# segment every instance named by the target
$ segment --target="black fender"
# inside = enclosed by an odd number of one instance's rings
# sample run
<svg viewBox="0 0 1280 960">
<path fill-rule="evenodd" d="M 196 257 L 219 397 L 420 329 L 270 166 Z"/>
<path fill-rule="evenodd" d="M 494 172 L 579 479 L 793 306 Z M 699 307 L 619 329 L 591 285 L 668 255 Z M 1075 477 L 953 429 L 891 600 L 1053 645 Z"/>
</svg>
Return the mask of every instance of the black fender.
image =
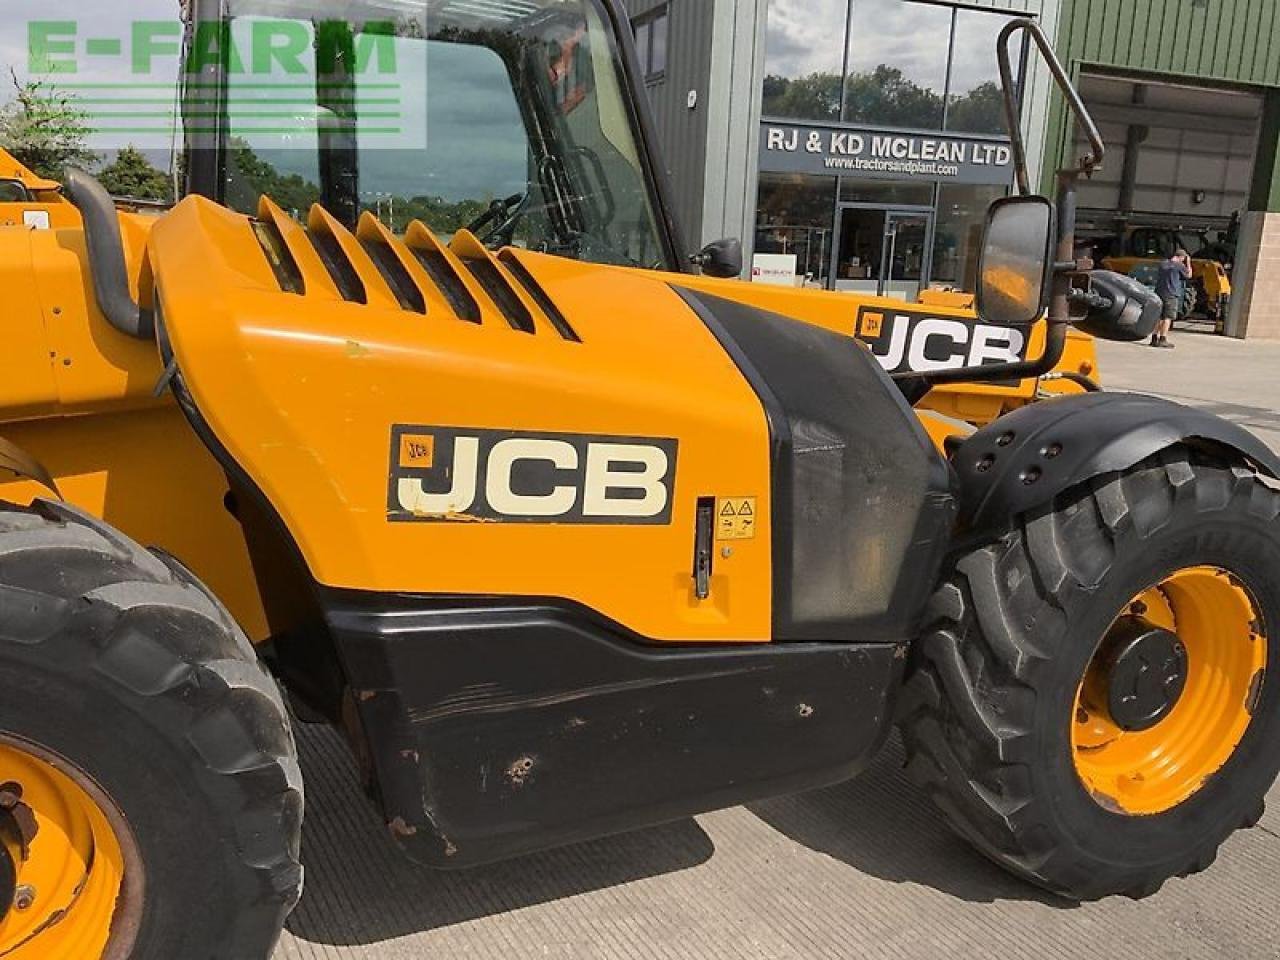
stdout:
<svg viewBox="0 0 1280 960">
<path fill-rule="evenodd" d="M 1264 443 L 1239 426 L 1209 413 L 1156 397 L 1123 393 L 1090 393 L 1033 403 L 993 421 L 960 444 L 951 459 L 959 480 L 959 526 L 961 531 L 988 531 L 1006 528 L 1013 518 L 1051 500 L 1063 492 L 1087 480 L 1126 469 L 1177 443 L 1194 443 L 1234 453 L 1253 468 L 1272 478 L 1280 478 L 1280 460 Z"/>
</svg>

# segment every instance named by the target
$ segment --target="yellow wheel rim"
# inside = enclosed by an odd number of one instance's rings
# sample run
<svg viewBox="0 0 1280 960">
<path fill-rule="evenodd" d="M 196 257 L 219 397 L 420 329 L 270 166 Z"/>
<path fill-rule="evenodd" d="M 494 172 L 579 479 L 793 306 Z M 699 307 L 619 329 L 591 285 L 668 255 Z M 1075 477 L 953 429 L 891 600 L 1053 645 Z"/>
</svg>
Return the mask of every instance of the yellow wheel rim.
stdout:
<svg viewBox="0 0 1280 960">
<path fill-rule="evenodd" d="M 30 744 L 0 734 L 0 798 L 9 804 L 17 793 L 21 809 L 0 813 L 11 818 L 5 826 L 12 837 L 14 822 L 22 822 L 26 849 L 9 850 L 16 872 L 16 889 L 1 892 L 15 897 L 0 925 L 0 957 L 4 960 L 46 960 L 56 957 L 92 960 L 128 956 L 137 922 L 124 907 L 141 902 L 134 889 L 140 881 L 140 870 L 130 870 L 130 882 L 126 884 L 126 862 L 137 865 L 136 853 L 121 819 L 101 790 L 70 764 Z M 126 836 L 124 845 L 116 833 Z"/>
<path fill-rule="evenodd" d="M 1156 815 L 1172 809 L 1192 796 L 1229 761 L 1248 730 L 1267 667 L 1267 638 L 1256 603 L 1239 580 L 1217 567 L 1197 567 L 1180 570 L 1138 595 L 1118 618 L 1089 665 L 1079 687 L 1071 720 L 1073 758 L 1077 775 L 1094 799 L 1108 810 L 1129 815 Z M 1133 621 L 1174 634 L 1181 667 L 1178 679 L 1167 681 L 1171 689 L 1182 683 L 1180 695 L 1169 696 L 1166 711 L 1143 730 L 1115 719 L 1121 712 L 1115 701 L 1117 666 L 1113 637 L 1130 627 Z"/>
</svg>

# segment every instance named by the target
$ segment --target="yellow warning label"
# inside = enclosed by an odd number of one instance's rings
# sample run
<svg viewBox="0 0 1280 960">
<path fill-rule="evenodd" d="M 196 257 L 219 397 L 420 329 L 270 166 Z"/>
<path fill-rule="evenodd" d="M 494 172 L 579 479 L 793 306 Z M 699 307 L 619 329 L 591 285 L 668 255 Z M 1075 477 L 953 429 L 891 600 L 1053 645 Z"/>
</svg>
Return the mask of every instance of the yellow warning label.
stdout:
<svg viewBox="0 0 1280 960">
<path fill-rule="evenodd" d="M 434 463 L 434 448 L 435 438 L 430 435 L 403 434 L 400 438 L 399 465 L 405 468 L 416 468 L 423 469 L 432 467 Z"/>
<path fill-rule="evenodd" d="M 756 529 L 756 497 L 747 498 L 723 498 L 717 500 L 716 540 L 738 540 L 754 538 Z"/>
<path fill-rule="evenodd" d="M 861 320 L 861 329 L 857 332 L 861 336 L 871 338 L 876 338 L 880 337 L 882 333 L 884 317 L 881 313 L 868 311 L 863 313 Z"/>
</svg>

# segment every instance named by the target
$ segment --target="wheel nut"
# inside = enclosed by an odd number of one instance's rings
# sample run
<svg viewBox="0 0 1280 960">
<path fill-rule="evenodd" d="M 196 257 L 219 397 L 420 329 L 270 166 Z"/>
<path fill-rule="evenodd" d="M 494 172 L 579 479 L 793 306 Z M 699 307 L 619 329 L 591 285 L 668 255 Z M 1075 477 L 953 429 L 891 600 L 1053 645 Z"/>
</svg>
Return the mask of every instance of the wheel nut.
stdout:
<svg viewBox="0 0 1280 960">
<path fill-rule="evenodd" d="M 30 908 L 34 903 L 36 896 L 36 892 L 35 888 L 29 885 L 21 885 L 16 888 L 13 902 L 16 909 L 20 911 L 24 911 Z"/>
<path fill-rule="evenodd" d="M 23 793 L 23 789 L 21 785 L 11 781 L 0 784 L 0 809 L 8 810 L 16 806 L 21 800 Z"/>
</svg>

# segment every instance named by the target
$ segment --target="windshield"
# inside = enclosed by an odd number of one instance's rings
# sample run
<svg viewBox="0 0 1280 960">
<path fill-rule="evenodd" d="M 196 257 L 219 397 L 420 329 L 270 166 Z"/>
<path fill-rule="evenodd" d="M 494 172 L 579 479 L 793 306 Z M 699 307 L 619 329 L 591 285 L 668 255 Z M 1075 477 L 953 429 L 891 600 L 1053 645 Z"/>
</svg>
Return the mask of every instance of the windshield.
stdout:
<svg viewBox="0 0 1280 960">
<path fill-rule="evenodd" d="M 598 262 L 661 268 L 666 261 L 618 68 L 613 36 L 593 3 L 581 0 L 232 0 L 219 38 L 202 37 L 203 24 L 190 39 L 194 59 L 220 57 L 226 84 L 218 135 L 223 138 L 222 201 L 250 214 L 264 192 L 300 219 L 317 200 L 348 224 L 368 210 L 398 233 L 417 218 L 444 238 L 467 227 L 492 247 L 510 244 Z M 208 129 L 201 84 L 189 83 L 184 112 L 189 134 Z"/>
</svg>

